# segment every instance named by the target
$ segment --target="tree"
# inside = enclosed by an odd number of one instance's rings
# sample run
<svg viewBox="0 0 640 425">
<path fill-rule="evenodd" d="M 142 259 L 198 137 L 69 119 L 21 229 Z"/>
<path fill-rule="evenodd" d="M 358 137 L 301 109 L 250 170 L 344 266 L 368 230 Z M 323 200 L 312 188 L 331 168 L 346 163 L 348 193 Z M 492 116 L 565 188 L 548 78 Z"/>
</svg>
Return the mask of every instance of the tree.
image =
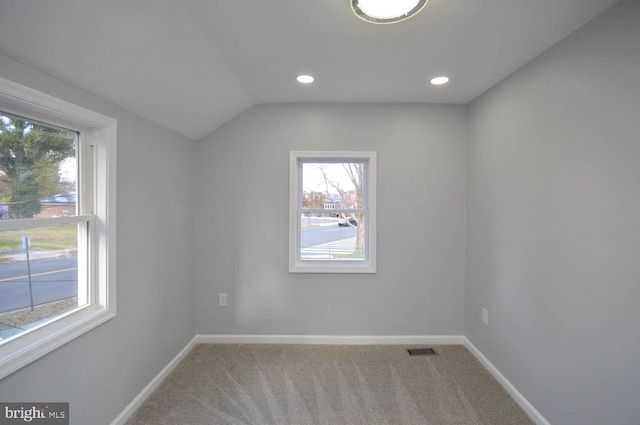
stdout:
<svg viewBox="0 0 640 425">
<path fill-rule="evenodd" d="M 0 115 L 0 187 L 5 193 L 3 202 L 9 204 L 9 213 L 12 218 L 30 218 L 40 212 L 40 199 L 54 194 L 59 191 L 62 183 L 60 177 L 60 164 L 66 159 L 75 155 L 75 148 L 76 134 L 71 131 L 44 126 L 27 120 Z"/>
</svg>

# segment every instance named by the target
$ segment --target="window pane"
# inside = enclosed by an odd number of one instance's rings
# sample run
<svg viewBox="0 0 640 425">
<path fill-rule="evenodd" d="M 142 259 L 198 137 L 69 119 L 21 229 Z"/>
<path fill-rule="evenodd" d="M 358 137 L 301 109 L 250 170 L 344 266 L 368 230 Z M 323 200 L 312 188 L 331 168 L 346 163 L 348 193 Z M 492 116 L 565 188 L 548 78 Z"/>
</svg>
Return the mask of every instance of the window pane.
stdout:
<svg viewBox="0 0 640 425">
<path fill-rule="evenodd" d="M 87 287 L 86 279 L 79 279 L 78 266 L 78 238 L 87 232 L 79 232 L 79 225 L 71 224 L 0 232 L 0 345 L 6 339 L 23 333 L 63 313 L 83 305 L 87 303 Z M 83 286 L 79 288 L 79 280 Z"/>
<path fill-rule="evenodd" d="M 302 213 L 300 224 L 300 260 L 364 261 L 365 257 L 365 217 L 363 213 L 346 214 L 324 213 Z"/>
<path fill-rule="evenodd" d="M 77 171 L 76 150 L 78 134 L 72 131 L 51 126 L 0 112 L 0 220 L 52 217 L 76 215 L 76 179 Z"/>
<path fill-rule="evenodd" d="M 323 209 L 327 210 L 336 209 L 350 210 L 363 208 L 365 201 L 365 162 L 303 162 L 302 167 L 302 209 Z"/>
</svg>

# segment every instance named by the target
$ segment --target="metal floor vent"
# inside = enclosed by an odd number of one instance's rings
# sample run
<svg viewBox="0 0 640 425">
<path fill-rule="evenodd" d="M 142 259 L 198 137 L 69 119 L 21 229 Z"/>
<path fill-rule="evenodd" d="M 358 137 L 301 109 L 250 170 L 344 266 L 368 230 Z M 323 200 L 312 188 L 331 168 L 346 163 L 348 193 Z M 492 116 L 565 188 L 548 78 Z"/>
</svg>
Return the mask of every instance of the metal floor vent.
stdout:
<svg viewBox="0 0 640 425">
<path fill-rule="evenodd" d="M 437 355 L 437 353 L 432 349 L 434 348 L 415 348 L 413 349 L 408 349 L 408 353 L 412 356 L 417 355 Z"/>
</svg>

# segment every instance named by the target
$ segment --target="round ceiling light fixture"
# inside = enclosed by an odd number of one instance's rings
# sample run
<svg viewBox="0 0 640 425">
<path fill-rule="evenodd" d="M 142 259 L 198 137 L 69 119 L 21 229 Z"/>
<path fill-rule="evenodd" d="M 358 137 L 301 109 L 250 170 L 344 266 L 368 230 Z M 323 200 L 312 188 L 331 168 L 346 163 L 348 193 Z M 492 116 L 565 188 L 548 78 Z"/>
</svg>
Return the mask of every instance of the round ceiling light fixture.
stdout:
<svg viewBox="0 0 640 425">
<path fill-rule="evenodd" d="M 438 76 L 431 79 L 430 82 L 433 85 L 441 85 L 445 84 L 449 82 L 449 78 L 445 76 Z"/>
<path fill-rule="evenodd" d="M 351 0 L 351 7 L 353 11 L 359 18 L 371 23 L 382 24 L 387 24 L 399 22 L 407 19 L 421 11 L 429 0 Z"/>
<path fill-rule="evenodd" d="M 313 83 L 315 79 L 313 76 L 309 75 L 300 75 L 296 78 L 299 83 L 305 84 L 309 84 Z"/>
</svg>

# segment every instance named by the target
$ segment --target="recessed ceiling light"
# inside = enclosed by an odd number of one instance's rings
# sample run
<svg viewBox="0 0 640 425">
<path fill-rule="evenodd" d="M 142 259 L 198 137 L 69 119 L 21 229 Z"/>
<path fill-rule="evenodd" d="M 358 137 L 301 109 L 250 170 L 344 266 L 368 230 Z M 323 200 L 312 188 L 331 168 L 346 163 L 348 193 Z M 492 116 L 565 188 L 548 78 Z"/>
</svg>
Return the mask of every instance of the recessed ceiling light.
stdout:
<svg viewBox="0 0 640 425">
<path fill-rule="evenodd" d="M 449 78 L 445 76 L 439 76 L 431 79 L 430 82 L 433 85 L 441 85 L 445 84 L 449 82 Z"/>
<path fill-rule="evenodd" d="M 309 84 L 313 82 L 314 82 L 314 77 L 310 75 L 300 75 L 297 77 L 297 81 L 303 84 Z"/>
<path fill-rule="evenodd" d="M 351 7 L 354 13 L 360 18 L 370 23 L 383 24 L 395 23 L 405 20 L 421 11 L 429 0 L 351 0 Z"/>
</svg>

